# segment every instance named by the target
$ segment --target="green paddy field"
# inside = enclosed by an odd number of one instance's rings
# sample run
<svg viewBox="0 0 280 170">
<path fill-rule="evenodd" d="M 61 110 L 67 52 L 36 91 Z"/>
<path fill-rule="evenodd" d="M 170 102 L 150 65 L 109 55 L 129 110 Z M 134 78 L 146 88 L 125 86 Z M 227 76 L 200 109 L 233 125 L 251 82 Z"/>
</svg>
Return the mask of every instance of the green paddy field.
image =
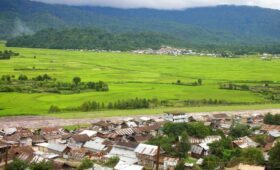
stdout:
<svg viewBox="0 0 280 170">
<path fill-rule="evenodd" d="M 106 103 L 120 99 L 143 98 L 164 100 L 168 100 L 174 104 L 174 108 L 158 108 L 139 110 L 85 112 L 73 113 L 60 113 L 54 116 L 70 118 L 77 117 L 114 116 L 136 114 L 153 114 L 172 109 L 180 110 L 193 111 L 236 110 L 275 108 L 280 108 L 280 104 L 272 104 L 262 96 L 248 91 L 226 90 L 219 89 L 219 83 L 230 81 L 261 81 L 266 80 L 280 82 L 280 59 L 273 59 L 270 61 L 266 61 L 257 56 L 253 56 L 229 59 L 198 56 L 176 56 L 154 55 L 140 55 L 128 53 L 101 53 L 86 51 L 56 50 L 23 48 L 6 48 L 3 43 L 0 46 L 0 50 L 10 49 L 21 54 L 9 60 L 0 60 L 0 75 L 11 74 L 16 76 L 24 74 L 31 78 L 46 73 L 60 81 L 65 82 L 71 82 L 73 77 L 77 76 L 81 77 L 82 81 L 96 81 L 101 80 L 107 82 L 110 90 L 107 92 L 84 92 L 77 94 L 65 95 L 67 94 L 35 93 L 31 94 L 25 93 L 0 93 L 0 116 L 19 115 L 40 115 L 47 114 L 48 110 L 51 105 L 56 105 L 60 107 L 78 106 L 83 102 L 92 100 Z M 184 100 L 190 100 L 210 99 L 224 100 L 235 103 L 248 103 L 248 105 L 222 106 L 184 107 L 179 103 Z M 202 86 L 182 86 L 171 84 L 179 80 L 186 82 L 193 82 L 200 78 L 204 81 Z"/>
</svg>

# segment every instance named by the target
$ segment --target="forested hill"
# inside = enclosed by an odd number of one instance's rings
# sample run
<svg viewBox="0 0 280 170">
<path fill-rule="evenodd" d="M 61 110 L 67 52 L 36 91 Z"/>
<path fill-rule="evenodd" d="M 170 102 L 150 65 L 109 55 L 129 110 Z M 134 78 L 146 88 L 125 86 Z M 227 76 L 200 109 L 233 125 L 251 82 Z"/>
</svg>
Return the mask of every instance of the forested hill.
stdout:
<svg viewBox="0 0 280 170">
<path fill-rule="evenodd" d="M 167 35 L 159 33 L 148 32 L 138 33 L 110 33 L 99 29 L 93 28 L 84 28 L 78 29 L 74 28 L 72 29 L 58 30 L 52 29 L 48 29 L 42 30 L 38 32 L 33 35 L 27 35 L 18 37 L 8 40 L 6 45 L 9 46 L 27 47 L 36 48 L 41 48 L 64 49 L 88 49 L 111 50 L 119 50 L 124 51 L 138 49 L 145 49 L 150 48 L 157 49 L 164 45 L 175 46 L 177 47 L 185 45 L 185 42 Z"/>
<path fill-rule="evenodd" d="M 0 0 L 0 38 L 8 39 L 14 36 L 25 34 L 31 34 L 46 28 L 51 28 L 62 29 L 72 27 L 89 27 L 94 26 L 112 32 L 159 32 L 170 35 L 174 37 L 182 39 L 190 44 L 208 46 L 215 45 L 220 46 L 247 45 L 251 46 L 254 45 L 275 44 L 275 42 L 280 42 L 280 11 L 255 7 L 239 6 L 221 6 L 215 7 L 195 8 L 177 11 L 173 10 L 134 9 L 123 9 L 96 7 L 83 7 L 60 5 L 53 5 L 25 0 Z"/>
</svg>

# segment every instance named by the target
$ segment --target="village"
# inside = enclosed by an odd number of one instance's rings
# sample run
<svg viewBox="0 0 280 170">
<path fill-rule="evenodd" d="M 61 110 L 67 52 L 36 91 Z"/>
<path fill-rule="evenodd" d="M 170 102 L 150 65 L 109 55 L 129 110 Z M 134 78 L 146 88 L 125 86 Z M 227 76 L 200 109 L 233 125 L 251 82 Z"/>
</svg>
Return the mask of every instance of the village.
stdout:
<svg viewBox="0 0 280 170">
<path fill-rule="evenodd" d="M 212 143 L 218 142 L 229 136 L 234 125 L 239 124 L 246 125 L 250 130 L 250 134 L 243 136 L 239 136 L 231 140 L 232 147 L 242 150 L 249 148 L 257 148 L 261 150 L 264 158 L 265 163 L 269 160 L 269 151 L 276 145 L 280 138 L 280 125 L 274 125 L 264 124 L 264 119 L 265 115 L 256 113 L 238 114 L 217 113 L 215 114 L 189 114 L 184 112 L 172 111 L 157 117 L 150 117 L 146 116 L 134 118 L 125 118 L 122 120 L 103 120 L 92 123 L 88 126 L 71 130 L 60 127 L 48 127 L 34 128 L 14 127 L 4 128 L 0 130 L 0 169 L 3 169 L 17 159 L 29 163 L 48 162 L 52 162 L 54 169 L 83 169 L 106 170 L 146 170 L 159 169 L 164 170 L 187 169 L 205 169 L 204 164 L 204 159 L 215 152 L 208 146 Z M 221 133 L 215 133 L 201 137 L 197 134 L 192 136 L 193 132 L 188 134 L 188 143 L 190 147 L 186 153 L 183 153 L 183 157 L 170 156 L 164 146 L 151 144 L 152 139 L 156 139 L 161 136 L 166 136 L 166 132 L 164 128 L 168 123 L 169 127 L 185 124 L 187 125 L 192 123 L 199 123 L 203 125 L 203 128 L 208 128 L 216 132 L 223 132 Z M 250 163 L 246 164 L 241 161 L 230 167 L 217 167 L 214 169 L 243 170 L 264 170 L 266 163 L 260 165 Z M 93 163 L 91 167 L 79 168 L 85 160 L 89 160 Z M 267 139 L 263 143 L 256 140 L 256 135 L 266 135 Z M 175 139 L 179 144 L 182 139 L 182 135 Z M 176 150 L 176 143 L 174 143 L 174 150 Z"/>
</svg>

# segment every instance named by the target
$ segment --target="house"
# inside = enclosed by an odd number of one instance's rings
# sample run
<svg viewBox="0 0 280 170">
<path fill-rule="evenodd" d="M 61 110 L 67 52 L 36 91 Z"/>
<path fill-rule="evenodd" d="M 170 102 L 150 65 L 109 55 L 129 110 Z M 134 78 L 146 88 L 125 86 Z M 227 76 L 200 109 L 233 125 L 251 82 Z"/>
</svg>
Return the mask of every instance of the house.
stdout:
<svg viewBox="0 0 280 170">
<path fill-rule="evenodd" d="M 5 161 L 3 159 L 5 154 L 6 154 L 7 151 L 10 147 L 7 143 L 0 141 L 0 165 L 2 161 Z"/>
<path fill-rule="evenodd" d="M 39 143 L 43 143 L 46 142 L 46 141 L 42 135 L 33 135 L 32 138 L 32 145 L 35 145 Z"/>
<path fill-rule="evenodd" d="M 164 114 L 164 118 L 167 122 L 168 121 L 176 123 L 179 123 L 188 122 L 188 120 L 189 116 L 184 112 L 167 112 Z"/>
<path fill-rule="evenodd" d="M 159 133 L 161 127 L 162 127 L 160 123 L 153 123 L 152 125 L 146 126 L 142 126 L 135 129 L 136 132 L 139 133 L 146 135 L 147 134 L 151 134 L 153 136 L 157 136 Z"/>
<path fill-rule="evenodd" d="M 100 131 L 105 131 L 112 130 L 114 128 L 114 124 L 108 121 L 98 121 L 100 122 L 93 123 L 93 127 L 99 130 Z"/>
<path fill-rule="evenodd" d="M 75 134 L 77 135 L 73 135 L 69 140 L 68 146 L 71 148 L 81 148 L 86 142 L 90 140 L 90 137 L 88 135 L 84 134 Z"/>
<path fill-rule="evenodd" d="M 259 130 L 264 133 L 265 133 L 274 138 L 279 138 L 280 136 L 280 125 L 263 125 L 261 129 Z"/>
<path fill-rule="evenodd" d="M 131 135 L 135 133 L 135 130 L 132 128 L 126 128 L 124 129 L 119 129 L 115 130 L 115 133 L 120 136 Z"/>
<path fill-rule="evenodd" d="M 40 133 L 40 135 L 42 135 L 48 143 L 59 143 L 59 142 L 61 139 L 63 134 L 61 130 L 59 128 L 55 127 L 49 127 L 47 128 L 41 128 Z"/>
<path fill-rule="evenodd" d="M 233 141 L 233 145 L 234 144 L 238 147 L 242 149 L 252 147 L 257 147 L 259 144 L 255 142 L 250 138 L 247 136 L 243 137 L 237 139 Z"/>
<path fill-rule="evenodd" d="M 82 148 L 77 148 L 79 149 L 71 149 L 69 153 L 68 154 L 68 159 L 77 160 L 75 161 L 80 161 L 84 159 L 84 158 L 87 154 L 88 153 L 87 150 L 86 150 Z"/>
<path fill-rule="evenodd" d="M 13 159 L 17 158 L 24 161 L 29 162 L 33 159 L 34 155 L 34 151 L 32 147 L 30 146 L 17 146 L 15 147 L 11 147 L 8 152 L 8 158 L 9 160 L 13 160 Z"/>
<path fill-rule="evenodd" d="M 231 116 L 230 118 L 227 114 L 223 113 L 219 113 L 217 114 L 213 114 L 211 117 L 211 122 L 212 122 L 211 126 L 214 128 L 220 128 L 222 124 L 231 124 Z"/>
<path fill-rule="evenodd" d="M 0 132 L 0 133 L 2 136 L 13 135 L 15 132 L 16 134 L 17 128 L 4 128 L 6 129 L 2 129 Z"/>
<path fill-rule="evenodd" d="M 70 150 L 70 148 L 68 146 L 56 143 L 40 143 L 35 145 L 38 147 L 38 150 L 43 152 L 56 154 L 62 157 L 63 156 L 67 155 L 67 152 L 71 151 Z"/>
<path fill-rule="evenodd" d="M 267 124 L 263 125 L 261 128 L 261 131 L 265 132 L 263 133 L 268 133 L 270 131 L 280 131 L 280 125 L 265 125 Z"/>
<path fill-rule="evenodd" d="M 191 149 L 191 153 L 192 157 L 199 158 L 201 158 L 208 155 L 209 153 L 209 147 L 207 143 L 203 143 L 196 145 L 192 145 Z"/>
<path fill-rule="evenodd" d="M 85 134 L 90 138 L 94 137 L 97 133 L 97 131 L 89 130 L 84 130 L 80 133 L 78 134 L 83 135 Z"/>
<path fill-rule="evenodd" d="M 213 143 L 213 142 L 221 140 L 221 136 L 215 135 L 211 136 L 208 136 L 204 138 L 202 138 L 190 137 L 189 140 L 191 144 L 195 144 L 206 143 Z"/>
<path fill-rule="evenodd" d="M 89 151 L 97 153 L 101 152 L 105 152 L 107 150 L 107 146 L 104 144 L 102 143 L 106 140 L 101 138 L 96 138 L 95 140 L 86 142 L 83 147 L 84 148 Z"/>
<path fill-rule="evenodd" d="M 138 162 L 138 160 L 135 152 L 134 151 L 138 144 L 130 142 L 129 143 L 119 142 L 113 146 L 110 152 L 106 155 L 105 156 L 106 158 L 110 158 L 115 156 L 119 157 L 121 163 L 126 165 L 132 165 Z"/>
<path fill-rule="evenodd" d="M 114 170 L 142 170 L 145 168 L 143 166 L 139 165 L 131 164 L 133 165 L 129 164 L 124 163 L 126 162 L 119 161 L 118 163 L 114 168 Z"/>
<path fill-rule="evenodd" d="M 175 168 L 179 161 L 179 158 L 176 158 L 164 157 L 163 168 L 165 170 L 175 170 Z"/>
<path fill-rule="evenodd" d="M 20 139 L 20 135 L 18 134 L 14 134 L 10 136 L 5 136 L 3 137 L 3 141 L 5 141 L 5 142 L 13 145 L 14 144 L 19 144 Z"/>
<path fill-rule="evenodd" d="M 145 144 L 139 144 L 134 151 L 135 152 L 138 159 L 138 164 L 142 165 L 147 169 L 153 169 L 155 166 L 157 158 L 158 150 L 158 146 L 151 145 Z M 163 150 L 160 149 L 159 153 L 163 153 Z"/>
<path fill-rule="evenodd" d="M 32 140 L 33 134 L 29 129 L 21 128 L 22 129 L 18 129 L 16 133 L 20 136 L 20 142 L 19 140 L 20 145 L 24 146 L 28 145 L 26 146 L 32 146 Z"/>
<path fill-rule="evenodd" d="M 152 138 L 154 136 L 147 134 L 149 135 L 137 135 L 129 137 L 127 138 L 129 138 L 133 141 L 137 142 L 138 143 L 142 143 L 146 142 Z"/>
</svg>

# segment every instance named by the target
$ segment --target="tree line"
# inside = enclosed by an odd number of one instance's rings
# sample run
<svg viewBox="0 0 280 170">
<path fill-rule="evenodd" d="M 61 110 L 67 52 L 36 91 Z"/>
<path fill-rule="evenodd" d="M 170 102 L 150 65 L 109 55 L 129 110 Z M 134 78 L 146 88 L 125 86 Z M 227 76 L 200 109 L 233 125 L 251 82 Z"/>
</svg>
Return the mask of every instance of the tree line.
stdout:
<svg viewBox="0 0 280 170">
<path fill-rule="evenodd" d="M 197 79 L 197 81 L 191 82 L 183 82 L 180 80 L 178 80 L 174 83 L 172 83 L 178 85 L 193 86 L 201 86 L 203 82 L 203 80 L 201 79 Z"/>
<path fill-rule="evenodd" d="M 42 92 L 57 93 L 68 93 L 66 92 L 74 93 L 78 93 L 82 90 L 87 90 L 87 89 L 91 90 L 100 91 L 108 91 L 109 87 L 107 83 L 103 81 L 99 81 L 95 82 L 92 81 L 88 82 L 82 82 L 82 79 L 79 77 L 73 77 L 72 82 L 73 83 L 64 82 L 60 82 L 55 78 L 54 78 L 47 74 L 43 74 L 29 79 L 28 76 L 24 75 L 25 74 L 20 74 L 17 78 L 13 75 L 2 75 L 0 81 L 0 92 L 19 92 L 38 93 Z"/>
<path fill-rule="evenodd" d="M 3 50 L 5 51 L 0 51 L 0 60 L 9 59 L 13 56 L 19 56 L 19 53 L 14 52 L 10 50 Z"/>
<path fill-rule="evenodd" d="M 106 104 L 102 102 L 90 101 L 83 102 L 80 106 L 76 107 L 70 107 L 62 109 L 57 106 L 54 105 L 50 106 L 49 111 L 49 113 L 55 113 L 63 111 L 81 111 L 85 112 L 92 111 L 104 110 L 117 109 L 123 110 L 124 109 L 141 109 L 148 108 L 153 105 L 157 102 L 157 99 L 151 99 L 153 100 L 142 98 L 133 98 L 135 99 L 118 100 L 114 102 L 110 102 Z"/>
</svg>

